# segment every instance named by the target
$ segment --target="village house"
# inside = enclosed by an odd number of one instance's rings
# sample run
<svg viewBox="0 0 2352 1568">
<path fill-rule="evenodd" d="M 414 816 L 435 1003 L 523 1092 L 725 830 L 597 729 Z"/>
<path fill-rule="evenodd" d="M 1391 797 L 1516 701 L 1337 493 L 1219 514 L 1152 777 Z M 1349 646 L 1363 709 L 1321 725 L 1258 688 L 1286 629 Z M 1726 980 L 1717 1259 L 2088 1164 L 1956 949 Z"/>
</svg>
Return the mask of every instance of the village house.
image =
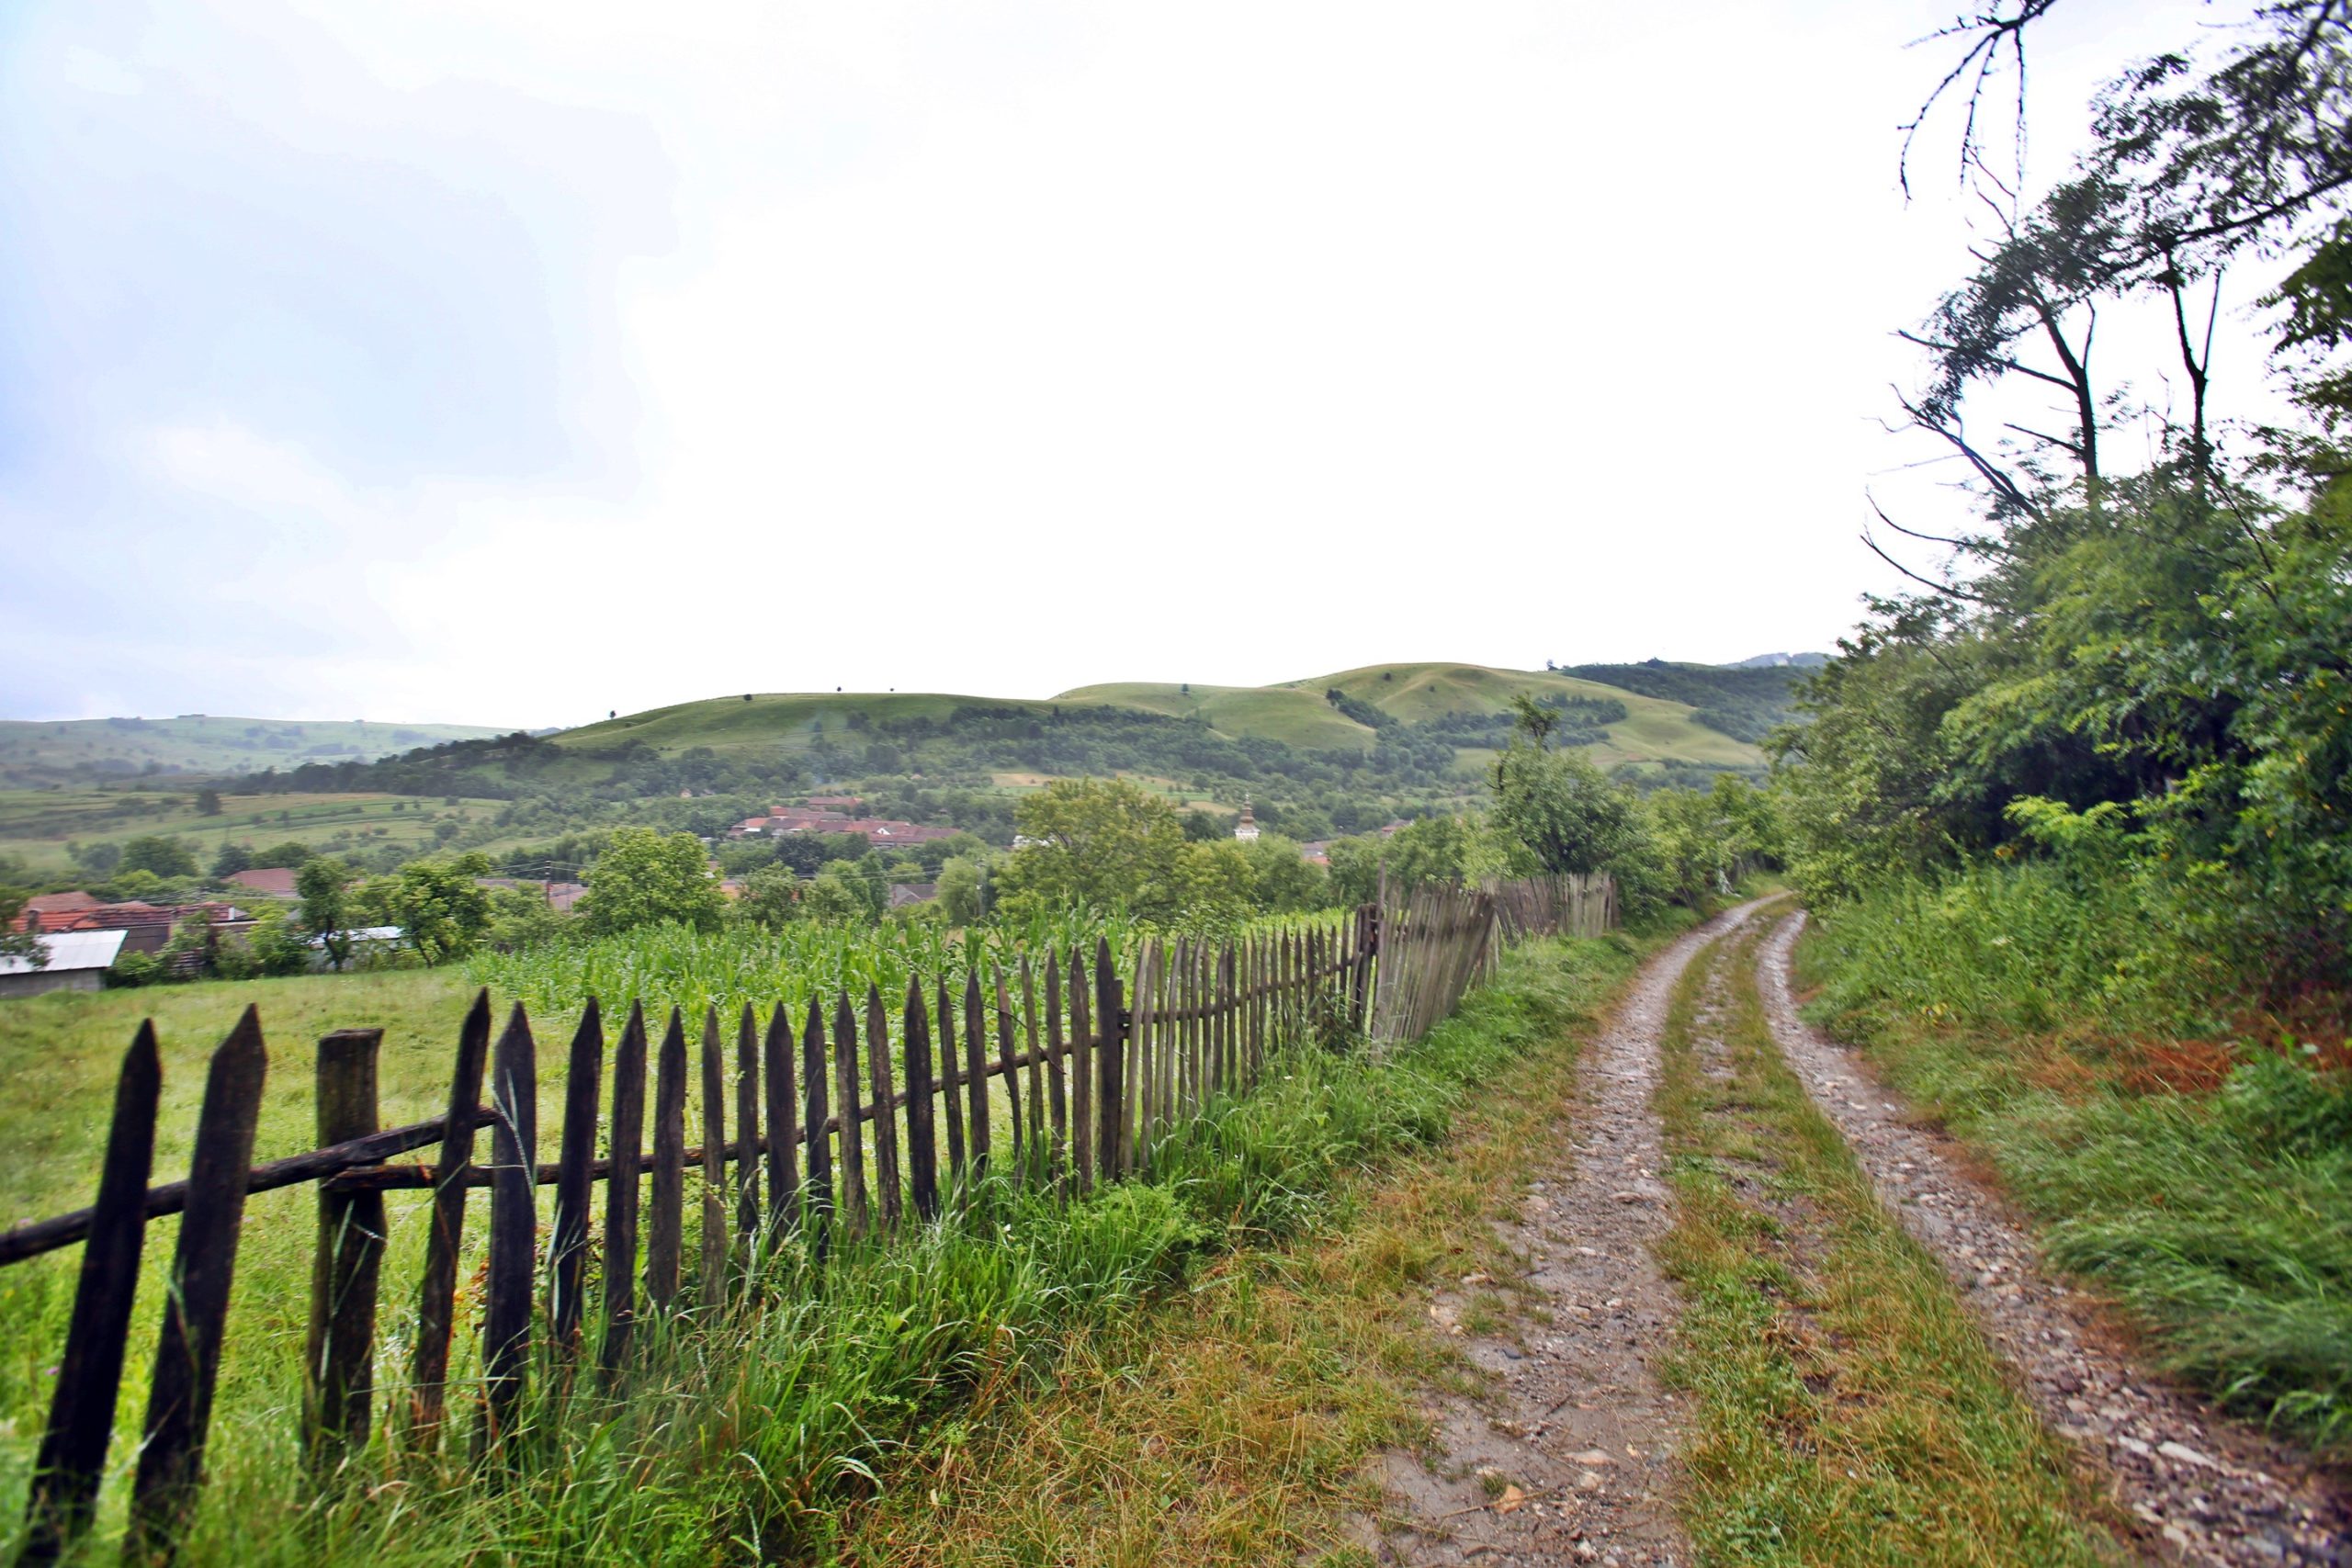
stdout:
<svg viewBox="0 0 2352 1568">
<path fill-rule="evenodd" d="M 55 990 L 97 990 L 103 987 L 105 975 L 124 949 L 128 933 L 120 930 L 66 932 L 39 937 L 44 962 L 37 968 L 30 957 L 0 953 L 0 998 L 34 995 Z"/>
<path fill-rule="evenodd" d="M 153 905 L 136 900 L 107 904 L 84 895 L 45 895 L 28 901 L 12 922 L 12 930 L 48 936 L 93 931 L 119 931 L 126 934 L 121 951 L 152 953 L 162 952 L 179 924 L 200 919 L 221 934 L 240 934 L 253 929 L 254 918 L 240 907 L 219 900 L 183 905 Z M 65 902 L 73 898 L 84 899 L 84 903 Z"/>
<path fill-rule="evenodd" d="M 259 897 L 288 900 L 298 897 L 297 873 L 293 868 L 254 868 L 235 873 L 223 879 L 232 886 Z"/>
<path fill-rule="evenodd" d="M 848 834 L 865 838 L 874 848 L 888 848 L 939 841 L 955 836 L 956 829 L 889 819 L 854 818 L 831 809 L 774 807 L 766 816 L 746 818 L 729 830 L 729 839 L 805 833 Z M 850 801 L 854 805 L 854 797 L 825 797 Z"/>
</svg>

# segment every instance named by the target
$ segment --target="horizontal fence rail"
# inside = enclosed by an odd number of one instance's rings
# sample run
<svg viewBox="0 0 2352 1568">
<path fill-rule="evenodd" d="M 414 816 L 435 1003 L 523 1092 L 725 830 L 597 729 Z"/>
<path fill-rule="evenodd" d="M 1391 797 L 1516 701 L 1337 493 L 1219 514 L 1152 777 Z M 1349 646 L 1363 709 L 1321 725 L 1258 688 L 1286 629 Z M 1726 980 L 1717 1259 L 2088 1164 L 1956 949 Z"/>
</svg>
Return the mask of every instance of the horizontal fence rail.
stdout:
<svg viewBox="0 0 2352 1568">
<path fill-rule="evenodd" d="M 1426 884 L 1347 916 L 1234 939 L 1147 939 L 1117 967 L 1107 942 L 968 967 L 959 996 L 945 980 L 910 979 L 904 998 L 844 994 L 728 1020 L 707 1008 L 695 1031 L 673 1006 L 655 1039 L 641 1002 L 631 1006 L 609 1053 L 601 1007 L 590 997 L 568 1044 L 556 1159 L 540 1160 L 537 1036 L 520 1003 L 497 1030 L 486 989 L 462 1021 L 443 1116 L 386 1130 L 378 1124 L 379 1030 L 338 1031 L 321 1040 L 315 1064 L 317 1149 L 258 1165 L 252 1158 L 267 1059 L 258 1011 L 249 1006 L 210 1060 L 187 1179 L 150 1187 L 162 1074 L 153 1021 L 142 1024 L 121 1066 L 95 1203 L 88 1209 L 0 1232 L 0 1266 L 82 1242 L 73 1314 L 28 1504 L 27 1563 L 57 1560 L 90 1528 L 112 1431 L 148 1222 L 181 1216 L 130 1506 L 129 1555 L 166 1562 L 197 1502 L 245 1198 L 304 1182 L 317 1189 L 317 1240 L 300 1410 L 304 1454 L 322 1476 L 368 1443 L 375 1422 L 400 1417 L 394 1441 L 418 1452 L 435 1449 L 447 1420 L 469 1190 L 490 1190 L 477 1319 L 481 1375 L 466 1400 L 476 1458 L 503 1454 L 528 1379 L 570 1376 L 597 1325 L 595 1376 L 611 1389 L 642 1319 L 744 1302 L 762 1259 L 790 1243 L 811 1261 L 967 1205 L 988 1177 L 1071 1197 L 1159 1168 L 1175 1139 L 1218 1100 L 1249 1092 L 1281 1051 L 1311 1043 L 1407 1043 L 1446 1017 L 1507 940 L 1608 930 L 1616 913 L 1608 879 L 1560 877 L 1467 887 Z M 381 1408 L 373 1383 L 390 1190 L 430 1192 L 403 1409 Z M 700 1175 L 697 1257 L 685 1256 L 687 1172 Z M 554 1188 L 552 1222 L 541 1247 L 538 1187 Z M 703 1142 L 686 1143 L 688 1103 L 698 1097 Z M 591 1251 L 602 1258 L 598 1302 L 588 1301 Z M 597 1184 L 605 1187 L 601 1237 L 591 1234 Z"/>
</svg>

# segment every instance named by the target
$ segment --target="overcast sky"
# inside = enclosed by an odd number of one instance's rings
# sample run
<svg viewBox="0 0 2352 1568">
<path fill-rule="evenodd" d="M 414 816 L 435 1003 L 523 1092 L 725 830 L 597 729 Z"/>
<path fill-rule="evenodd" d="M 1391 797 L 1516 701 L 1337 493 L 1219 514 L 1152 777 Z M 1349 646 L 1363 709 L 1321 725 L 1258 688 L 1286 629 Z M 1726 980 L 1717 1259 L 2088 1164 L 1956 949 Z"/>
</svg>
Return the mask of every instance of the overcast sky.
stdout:
<svg viewBox="0 0 2352 1568">
<path fill-rule="evenodd" d="M 1870 490 L 1924 521 L 1952 517 L 1925 450 L 1880 433 L 1891 380 L 1916 381 L 1916 357 L 1890 336 L 1961 275 L 1972 211 L 1949 182 L 1950 124 L 1909 206 L 1897 190 L 1898 125 L 1951 57 L 1905 44 L 1951 15 L 1951 0 L 1740 0 L 1678 5 L 1285 3 L 585 3 L 13 0 L 0 29 L 0 717 L 208 713 L 548 725 L 727 692 L 893 687 L 1035 696 L 1103 679 L 1261 683 L 1389 660 L 1705 660 L 1828 645 L 1890 576 L 1856 542 Z M 2196 4 L 2070 0 L 2036 45 L 2034 173 L 2056 177 L 2098 79 L 2215 15 Z"/>
</svg>

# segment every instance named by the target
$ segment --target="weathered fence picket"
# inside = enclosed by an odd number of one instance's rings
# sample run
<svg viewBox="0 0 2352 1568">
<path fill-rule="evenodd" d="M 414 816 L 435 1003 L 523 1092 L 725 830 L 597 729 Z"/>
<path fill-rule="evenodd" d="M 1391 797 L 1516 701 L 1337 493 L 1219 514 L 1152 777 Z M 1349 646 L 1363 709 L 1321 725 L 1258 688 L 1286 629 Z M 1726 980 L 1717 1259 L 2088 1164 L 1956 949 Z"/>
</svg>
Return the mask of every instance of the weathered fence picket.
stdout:
<svg viewBox="0 0 2352 1568">
<path fill-rule="evenodd" d="M 160 1060 L 153 1020 L 142 1021 L 119 1069 L 107 1147 L 63 1355 L 30 1490 L 24 1562 L 52 1562 L 87 1529 L 94 1512 L 114 1422 L 147 1220 L 142 1209 L 152 1162 L 161 1086 Z"/>
<path fill-rule="evenodd" d="M 559 1355 L 568 1358 L 577 1349 L 590 1238 L 589 1211 L 592 1199 L 603 1046 L 601 1011 L 594 998 L 590 998 L 572 1039 L 567 1059 L 564 1108 L 551 1237 L 548 1314 L 550 1345 Z"/>
<path fill-rule="evenodd" d="M 318 1231 L 305 1360 L 305 1438 L 314 1466 L 323 1471 L 368 1441 L 370 1416 L 375 1318 L 386 1224 L 382 1192 L 344 1190 L 322 1182 L 317 1194 Z M 315 1123 L 321 1145 L 335 1145 L 379 1132 L 378 1063 L 382 1030 L 333 1032 L 320 1042 L 315 1077 Z"/>
<path fill-rule="evenodd" d="M 600 1360 L 607 1380 L 618 1371 L 628 1350 L 636 1318 L 637 1258 L 641 1176 L 641 1142 L 647 1049 L 642 1002 L 634 1004 L 616 1053 L 611 1133 L 613 1152 L 607 1194 L 603 1280 L 605 1309 L 605 1334 Z"/>
<path fill-rule="evenodd" d="M 499 1113 L 492 1127 L 492 1182 L 483 1322 L 486 1421 L 481 1429 L 485 1450 L 496 1447 L 511 1431 L 514 1409 L 521 1397 L 529 1344 L 536 1258 L 537 1083 L 535 1042 L 523 1007 L 516 1003 L 496 1048 L 492 1065 L 492 1105 Z"/>
<path fill-rule="evenodd" d="M 257 1011 L 249 1006 L 209 1063 L 152 1380 L 130 1506 L 130 1553 L 143 1562 L 168 1562 L 197 1500 L 234 1271 L 267 1058 Z"/>
</svg>

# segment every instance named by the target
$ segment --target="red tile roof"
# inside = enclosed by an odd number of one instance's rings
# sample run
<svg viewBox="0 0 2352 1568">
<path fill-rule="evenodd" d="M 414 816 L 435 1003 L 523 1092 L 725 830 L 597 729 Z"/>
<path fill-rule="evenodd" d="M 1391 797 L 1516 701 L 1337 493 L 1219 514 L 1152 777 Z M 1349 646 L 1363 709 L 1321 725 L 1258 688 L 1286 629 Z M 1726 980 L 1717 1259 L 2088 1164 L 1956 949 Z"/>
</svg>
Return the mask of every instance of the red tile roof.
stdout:
<svg viewBox="0 0 2352 1568">
<path fill-rule="evenodd" d="M 276 897 L 294 897 L 297 894 L 297 874 L 292 868 L 258 868 L 232 874 L 225 881 L 255 893 Z"/>
</svg>

